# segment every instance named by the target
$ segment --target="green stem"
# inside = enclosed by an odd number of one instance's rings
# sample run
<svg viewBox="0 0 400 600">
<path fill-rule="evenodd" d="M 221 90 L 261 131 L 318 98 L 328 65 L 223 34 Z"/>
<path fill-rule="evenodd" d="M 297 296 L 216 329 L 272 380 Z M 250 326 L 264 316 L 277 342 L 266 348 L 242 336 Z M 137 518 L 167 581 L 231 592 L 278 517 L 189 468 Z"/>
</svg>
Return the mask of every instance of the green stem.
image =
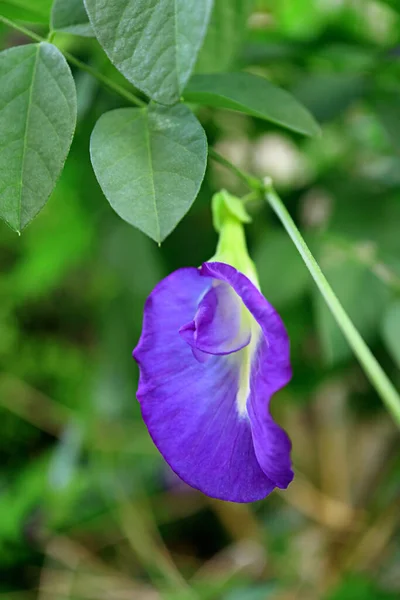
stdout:
<svg viewBox="0 0 400 600">
<path fill-rule="evenodd" d="M 106 86 L 129 102 L 134 104 L 139 107 L 144 107 L 148 104 L 136 96 L 117 83 L 111 80 L 100 72 L 78 59 L 68 52 L 62 51 L 65 57 L 69 63 L 90 74 Z"/>
<path fill-rule="evenodd" d="M 146 106 L 146 102 L 137 97 L 122 86 L 108 78 L 100 72 L 81 61 L 67 51 L 61 51 L 69 63 L 90 74 L 106 86 L 129 102 L 141 107 Z M 0 21 L 12 28 L 16 29 L 28 37 L 38 42 L 44 42 L 48 40 L 19 24 L 0 15 Z M 52 31 L 51 35 L 55 33 Z"/>
<path fill-rule="evenodd" d="M 46 40 L 44 38 L 32 31 L 28 29 L 23 26 L 16 23 L 11 20 L 7 19 L 6 17 L 0 16 L 0 21 L 4 23 L 6 25 L 14 29 L 19 31 L 29 38 L 33 39 L 38 42 L 42 42 Z"/>
<path fill-rule="evenodd" d="M 258 178 L 253 177 L 234 165 L 211 147 L 209 147 L 208 153 L 210 157 L 233 172 L 236 176 L 246 183 L 250 188 L 256 191 L 258 190 L 262 190 L 263 188 L 262 182 Z"/>
<path fill-rule="evenodd" d="M 49 43 L 53 43 L 54 37 L 55 39 L 56 32 L 53 30 L 51 28 L 46 39 L 47 42 Z"/>
<path fill-rule="evenodd" d="M 267 182 L 265 188 L 265 196 L 267 201 L 280 220 L 299 252 L 335 319 L 362 366 L 367 376 L 378 393 L 396 422 L 400 426 L 400 396 L 378 362 L 353 324 L 325 277 L 281 199 L 273 189 L 271 182 Z"/>
</svg>

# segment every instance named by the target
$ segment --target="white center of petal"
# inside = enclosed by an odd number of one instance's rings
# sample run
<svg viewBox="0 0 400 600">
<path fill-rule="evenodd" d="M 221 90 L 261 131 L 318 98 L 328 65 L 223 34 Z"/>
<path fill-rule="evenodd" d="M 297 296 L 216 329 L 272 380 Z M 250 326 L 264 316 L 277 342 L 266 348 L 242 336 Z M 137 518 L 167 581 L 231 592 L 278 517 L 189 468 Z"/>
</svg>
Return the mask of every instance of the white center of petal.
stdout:
<svg viewBox="0 0 400 600">
<path fill-rule="evenodd" d="M 251 334 L 251 341 L 247 346 L 238 352 L 235 358 L 239 361 L 239 365 L 240 371 L 239 375 L 238 390 L 236 400 L 237 409 L 240 416 L 247 416 L 247 402 L 250 392 L 251 371 L 253 362 L 262 333 L 259 325 L 247 308 L 243 306 L 243 311 L 242 322 L 246 322 L 246 327 L 250 328 Z"/>
</svg>

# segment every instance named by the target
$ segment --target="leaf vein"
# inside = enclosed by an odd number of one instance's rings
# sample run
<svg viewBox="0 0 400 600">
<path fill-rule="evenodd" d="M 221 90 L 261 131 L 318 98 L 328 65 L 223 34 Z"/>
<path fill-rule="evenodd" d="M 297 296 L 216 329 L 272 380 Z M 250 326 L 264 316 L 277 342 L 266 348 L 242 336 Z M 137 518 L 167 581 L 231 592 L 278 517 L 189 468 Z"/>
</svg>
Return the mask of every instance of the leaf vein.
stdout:
<svg viewBox="0 0 400 600">
<path fill-rule="evenodd" d="M 29 123 L 31 114 L 33 94 L 34 87 L 40 50 L 40 44 L 37 47 L 32 75 L 31 85 L 29 91 L 28 105 L 27 108 L 25 124 L 25 129 L 23 141 L 23 147 L 21 163 L 20 191 L 18 205 L 18 221 L 20 227 L 21 225 L 22 197 L 23 183 L 24 183 L 25 167 L 26 152 L 28 144 L 28 137 Z"/>
<path fill-rule="evenodd" d="M 149 114 L 147 111 L 145 114 L 146 122 L 145 135 L 148 154 L 150 171 L 154 173 L 152 154 L 151 150 L 150 127 L 149 118 Z M 157 227 L 158 236 L 158 241 L 162 240 L 161 239 L 161 232 L 159 219 L 157 209 L 156 193 L 155 186 L 154 177 L 152 174 L 150 178 L 151 180 L 151 184 L 152 188 L 153 196 L 154 207 Z"/>
</svg>

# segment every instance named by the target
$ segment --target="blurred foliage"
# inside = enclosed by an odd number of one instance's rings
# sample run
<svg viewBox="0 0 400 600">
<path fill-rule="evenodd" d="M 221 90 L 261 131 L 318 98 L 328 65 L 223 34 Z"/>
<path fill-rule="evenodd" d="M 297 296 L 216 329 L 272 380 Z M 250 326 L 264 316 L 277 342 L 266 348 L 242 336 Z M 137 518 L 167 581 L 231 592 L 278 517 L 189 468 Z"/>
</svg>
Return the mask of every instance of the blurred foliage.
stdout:
<svg viewBox="0 0 400 600">
<path fill-rule="evenodd" d="M 281 313 L 291 336 L 294 376 L 292 384 L 273 401 L 273 410 L 292 438 L 296 477 L 290 489 L 252 507 L 215 502 L 186 487 L 170 472 L 148 438 L 135 397 L 138 373 L 130 355 L 140 333 L 143 303 L 154 285 L 166 274 L 184 265 L 198 265 L 213 255 L 216 238 L 211 226 L 210 197 L 220 186 L 239 194 L 247 192 L 231 173 L 212 163 L 198 198 L 188 216 L 160 248 L 117 218 L 103 197 L 92 172 L 88 150 L 92 127 L 102 112 L 125 104 L 85 73 L 74 71 L 79 97 L 79 126 L 66 167 L 48 205 L 20 238 L 0 222 L 0 598 L 11 600 L 159 599 L 288 600 L 387 600 L 400 597 L 400 462 L 398 433 L 363 375 L 284 232 L 266 206 L 251 205 L 254 220 L 248 228 L 249 244 L 258 266 L 263 291 Z M 400 14 L 397 0 L 256 0 L 240 53 L 221 56 L 221 64 L 236 60 L 235 67 L 262 74 L 292 92 L 310 108 L 323 125 L 323 136 L 306 140 L 252 118 L 220 110 L 202 109 L 199 114 L 211 143 L 237 165 L 259 175 L 271 175 L 346 309 L 393 380 L 400 386 L 400 82 Z M 57 34 L 56 43 L 121 83 L 121 76 L 111 67 L 95 40 Z M 2 48 L 26 42 L 20 34 L 0 26 Z M 0 2 L 1 14 L 15 17 L 26 2 Z M 39 24 L 50 2 L 28 3 Z"/>
</svg>

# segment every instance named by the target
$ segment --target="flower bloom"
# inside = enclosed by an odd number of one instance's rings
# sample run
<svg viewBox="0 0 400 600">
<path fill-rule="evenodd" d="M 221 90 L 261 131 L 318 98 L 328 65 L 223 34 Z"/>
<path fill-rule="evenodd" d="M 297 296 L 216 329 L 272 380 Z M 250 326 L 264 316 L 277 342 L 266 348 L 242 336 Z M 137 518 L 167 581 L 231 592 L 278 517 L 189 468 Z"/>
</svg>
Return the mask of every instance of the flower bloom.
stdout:
<svg viewBox="0 0 400 600">
<path fill-rule="evenodd" d="M 140 367 L 140 379 L 137 397 L 140 403 L 143 417 L 153 441 L 170 466 L 186 483 L 212 497 L 235 502 L 249 502 L 265 498 L 275 487 L 286 488 L 293 478 L 290 456 L 291 443 L 287 435 L 272 419 L 269 408 L 272 395 L 289 382 L 291 375 L 288 337 L 280 317 L 258 289 L 254 269 L 243 244 L 240 219 L 229 211 L 225 224 L 235 227 L 233 256 L 247 268 L 247 276 L 230 264 L 216 260 L 204 263 L 201 268 L 182 268 L 167 277 L 157 285 L 146 302 L 142 335 L 133 355 Z M 221 226 L 221 243 L 216 256 L 227 257 L 224 234 L 228 230 Z M 238 260 L 238 247 L 244 259 Z"/>
</svg>

